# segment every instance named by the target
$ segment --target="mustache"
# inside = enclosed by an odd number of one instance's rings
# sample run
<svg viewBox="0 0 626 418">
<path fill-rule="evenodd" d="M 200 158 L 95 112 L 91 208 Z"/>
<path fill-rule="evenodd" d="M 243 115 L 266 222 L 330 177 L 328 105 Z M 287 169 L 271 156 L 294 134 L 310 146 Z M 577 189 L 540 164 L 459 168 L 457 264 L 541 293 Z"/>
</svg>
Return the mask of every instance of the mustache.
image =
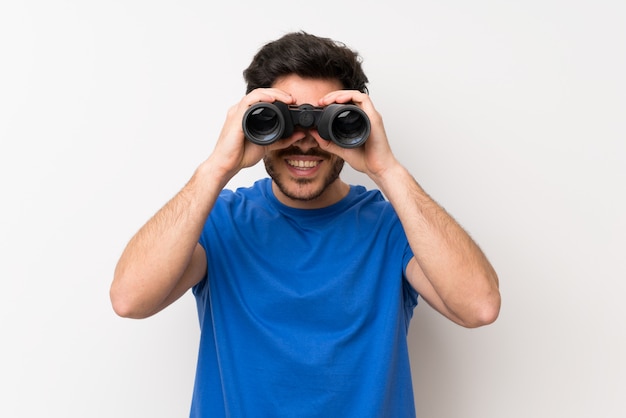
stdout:
<svg viewBox="0 0 626 418">
<path fill-rule="evenodd" d="M 307 151 L 303 151 L 302 149 L 297 146 L 291 145 L 293 146 L 277 151 L 277 157 L 283 157 L 291 155 L 297 155 L 312 156 L 324 158 L 329 158 L 333 155 L 318 148 L 311 148 Z"/>
</svg>

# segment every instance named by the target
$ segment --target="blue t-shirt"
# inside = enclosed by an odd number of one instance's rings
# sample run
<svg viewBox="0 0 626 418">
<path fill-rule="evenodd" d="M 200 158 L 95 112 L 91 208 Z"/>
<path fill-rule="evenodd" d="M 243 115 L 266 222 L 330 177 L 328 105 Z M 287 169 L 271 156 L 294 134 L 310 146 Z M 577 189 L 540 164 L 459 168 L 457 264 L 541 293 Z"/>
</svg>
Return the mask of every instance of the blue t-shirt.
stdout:
<svg viewBox="0 0 626 418">
<path fill-rule="evenodd" d="M 396 213 L 380 192 L 352 185 L 348 195 L 336 204 L 321 209 L 307 210 L 291 208 L 280 203 L 273 194 L 270 179 L 262 179 L 249 188 L 221 192 L 199 239 L 207 254 L 208 274 L 193 290 L 197 303 L 201 334 L 197 371 L 190 417 L 201 417 L 326 417 L 389 417 L 414 417 L 414 406 L 406 334 L 418 296 L 404 276 L 406 265 L 413 255 Z"/>
</svg>

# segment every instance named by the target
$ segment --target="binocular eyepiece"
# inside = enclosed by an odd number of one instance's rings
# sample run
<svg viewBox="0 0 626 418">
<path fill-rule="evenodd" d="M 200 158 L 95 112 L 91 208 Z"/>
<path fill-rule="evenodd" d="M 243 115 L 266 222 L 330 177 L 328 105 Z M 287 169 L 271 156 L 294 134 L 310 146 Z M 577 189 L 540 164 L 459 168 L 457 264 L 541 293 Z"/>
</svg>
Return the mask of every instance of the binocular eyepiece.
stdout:
<svg viewBox="0 0 626 418">
<path fill-rule="evenodd" d="M 242 122 L 244 134 L 249 141 L 261 145 L 268 145 L 280 139 L 291 136 L 296 126 L 304 128 L 316 127 L 319 134 L 323 139 L 331 141 L 344 148 L 354 148 L 363 144 L 367 139 L 370 133 L 370 121 L 365 112 L 355 105 L 349 104 L 334 104 L 324 107 L 316 107 L 308 104 L 296 105 L 289 105 L 277 101 L 272 103 L 266 102 L 260 102 L 251 106 L 244 115 Z"/>
</svg>

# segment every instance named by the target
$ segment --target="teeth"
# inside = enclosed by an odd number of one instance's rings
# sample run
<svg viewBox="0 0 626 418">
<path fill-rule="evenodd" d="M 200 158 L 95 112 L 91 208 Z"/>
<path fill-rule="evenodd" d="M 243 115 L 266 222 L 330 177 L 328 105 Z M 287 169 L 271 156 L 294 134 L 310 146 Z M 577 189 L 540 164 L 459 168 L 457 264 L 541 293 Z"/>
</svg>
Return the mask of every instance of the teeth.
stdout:
<svg viewBox="0 0 626 418">
<path fill-rule="evenodd" d="M 298 160 L 287 160 L 287 163 L 291 166 L 298 168 L 312 168 L 318 165 L 320 161 L 314 161 L 306 160 L 308 161 Z"/>
</svg>

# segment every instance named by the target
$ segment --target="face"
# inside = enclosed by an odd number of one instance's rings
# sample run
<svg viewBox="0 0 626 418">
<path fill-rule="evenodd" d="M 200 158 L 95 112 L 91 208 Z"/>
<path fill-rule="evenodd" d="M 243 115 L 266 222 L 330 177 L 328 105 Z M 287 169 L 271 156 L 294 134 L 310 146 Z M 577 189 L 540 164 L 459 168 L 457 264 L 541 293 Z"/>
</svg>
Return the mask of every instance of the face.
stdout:
<svg viewBox="0 0 626 418">
<path fill-rule="evenodd" d="M 296 128 L 293 135 L 276 143 L 281 148 L 269 147 L 264 158 L 265 167 L 273 182 L 274 193 L 281 202 L 290 206 L 304 208 L 313 208 L 327 206 L 336 202 L 345 196 L 349 187 L 338 178 L 343 167 L 344 161 L 335 155 L 323 151 L 316 140 L 319 136 L 315 129 L 306 129 Z M 291 94 L 296 100 L 297 105 L 308 103 L 316 106 L 319 99 L 328 93 L 342 88 L 339 81 L 331 80 L 303 79 L 293 74 L 279 79 L 274 83 L 273 87 Z"/>
</svg>

